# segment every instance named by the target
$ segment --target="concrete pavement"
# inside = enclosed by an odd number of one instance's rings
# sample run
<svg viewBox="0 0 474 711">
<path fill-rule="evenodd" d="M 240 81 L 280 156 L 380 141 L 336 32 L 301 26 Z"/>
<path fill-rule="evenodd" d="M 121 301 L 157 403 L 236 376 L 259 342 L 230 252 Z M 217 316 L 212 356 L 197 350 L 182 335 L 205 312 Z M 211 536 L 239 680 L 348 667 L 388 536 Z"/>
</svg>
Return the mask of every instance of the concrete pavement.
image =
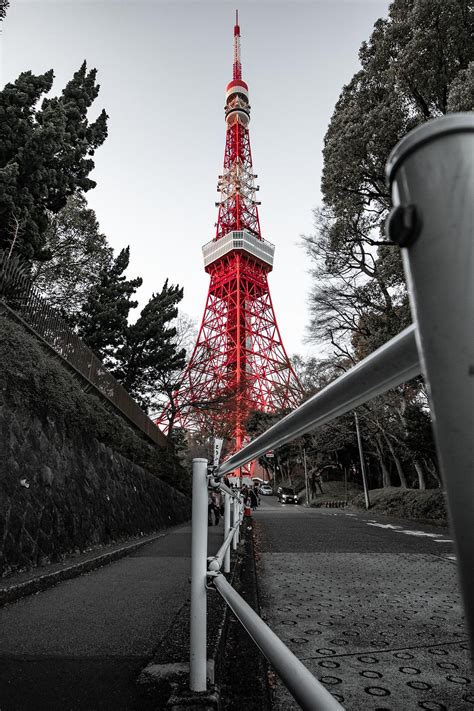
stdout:
<svg viewBox="0 0 474 711">
<path fill-rule="evenodd" d="M 468 643 L 458 585 L 454 553 L 449 531 L 430 526 L 338 510 L 314 509 L 279 504 L 274 497 L 266 497 L 255 516 L 255 534 L 257 538 L 259 583 L 262 614 L 270 626 L 324 684 L 346 709 L 408 711 L 412 709 L 473 709 L 474 705 Z M 273 692 L 273 710 L 280 711 L 298 708 L 280 681 L 276 680 Z"/>
<path fill-rule="evenodd" d="M 167 530 L 162 537 L 114 563 L 74 579 L 65 581 L 53 588 L 0 608 L 0 661 L 2 671 L 0 677 L 0 711 L 94 711 L 98 709 L 118 711 L 148 710 L 157 707 L 151 700 L 141 696 L 135 682 L 137 675 L 150 658 L 165 634 L 172 620 L 188 598 L 189 590 L 191 529 L 187 524 Z M 210 550 L 216 551 L 222 540 L 222 526 L 209 528 Z"/>
</svg>

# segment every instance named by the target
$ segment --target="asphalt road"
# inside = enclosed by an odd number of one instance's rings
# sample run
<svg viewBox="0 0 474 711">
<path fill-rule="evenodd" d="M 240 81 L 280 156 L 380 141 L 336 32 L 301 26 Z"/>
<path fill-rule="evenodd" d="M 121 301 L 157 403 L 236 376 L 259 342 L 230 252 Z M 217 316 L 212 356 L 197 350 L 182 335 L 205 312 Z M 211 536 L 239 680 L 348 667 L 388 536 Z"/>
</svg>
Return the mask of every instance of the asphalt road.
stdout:
<svg viewBox="0 0 474 711">
<path fill-rule="evenodd" d="M 149 660 L 173 618 L 189 596 L 191 526 L 183 525 L 168 530 L 161 538 L 145 546 L 136 552 L 105 567 L 62 583 L 51 589 L 19 600 L 0 609 L 0 711 L 147 711 L 157 706 L 141 697 L 135 683 L 137 675 Z M 216 551 L 222 540 L 222 527 L 209 528 L 210 550 Z"/>
<path fill-rule="evenodd" d="M 474 709 L 474 699 L 468 645 L 458 584 L 453 544 L 448 529 L 334 509 L 311 509 L 301 506 L 279 504 L 276 497 L 262 497 L 262 504 L 254 516 L 258 556 L 258 577 L 263 617 L 271 627 L 332 693 L 346 709 L 408 711 L 413 709 L 444 710 Z M 276 677 L 273 692 L 273 711 L 287 711 L 298 707 Z"/>
</svg>

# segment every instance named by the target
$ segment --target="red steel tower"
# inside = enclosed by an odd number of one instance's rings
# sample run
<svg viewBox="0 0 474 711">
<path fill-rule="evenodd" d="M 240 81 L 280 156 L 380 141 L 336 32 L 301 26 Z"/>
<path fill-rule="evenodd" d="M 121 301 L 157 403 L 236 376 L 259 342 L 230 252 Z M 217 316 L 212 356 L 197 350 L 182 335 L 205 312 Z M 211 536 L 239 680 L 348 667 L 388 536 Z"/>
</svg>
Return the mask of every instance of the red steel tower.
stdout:
<svg viewBox="0 0 474 711">
<path fill-rule="evenodd" d="M 249 134 L 250 109 L 247 84 L 243 81 L 240 56 L 240 30 L 236 13 L 233 50 L 233 78 L 227 86 L 225 111 L 226 135 L 223 171 L 218 180 L 220 199 L 215 205 L 219 208 L 215 238 L 203 246 L 204 268 L 210 276 L 210 285 L 203 318 L 194 351 L 174 399 L 175 421 L 185 428 L 200 429 L 232 440 L 231 450 L 240 448 L 246 438 L 245 421 L 252 410 L 268 412 L 296 406 L 301 400 L 303 390 L 293 370 L 283 345 L 272 305 L 267 276 L 273 266 L 274 246 L 261 237 L 256 193 L 255 176 L 253 171 Z M 169 409 L 158 419 L 157 424 L 166 425 Z"/>
</svg>

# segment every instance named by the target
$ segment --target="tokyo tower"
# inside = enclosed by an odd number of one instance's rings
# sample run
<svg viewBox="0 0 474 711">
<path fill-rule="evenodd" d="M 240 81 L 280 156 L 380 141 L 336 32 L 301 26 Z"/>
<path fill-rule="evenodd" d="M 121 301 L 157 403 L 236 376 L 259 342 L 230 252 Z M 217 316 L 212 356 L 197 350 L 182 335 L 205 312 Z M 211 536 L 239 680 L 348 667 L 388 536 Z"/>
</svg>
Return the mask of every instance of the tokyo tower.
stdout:
<svg viewBox="0 0 474 711">
<path fill-rule="evenodd" d="M 243 81 L 240 54 L 240 29 L 236 12 L 233 46 L 233 78 L 227 86 L 225 111 L 226 135 L 223 170 L 217 181 L 221 199 L 215 205 L 219 208 L 215 238 L 203 246 L 204 268 L 210 276 L 210 285 L 202 321 L 194 350 L 173 401 L 173 416 L 175 423 L 186 429 L 201 431 L 230 440 L 230 451 L 238 450 L 248 438 L 245 427 L 246 420 L 252 411 L 272 412 L 296 406 L 301 401 L 303 390 L 293 370 L 283 345 L 272 304 L 267 277 L 273 266 L 274 246 L 261 237 L 255 179 L 253 170 L 249 134 L 250 111 L 248 85 Z M 165 428 L 171 416 L 169 405 L 156 422 Z"/>
</svg>

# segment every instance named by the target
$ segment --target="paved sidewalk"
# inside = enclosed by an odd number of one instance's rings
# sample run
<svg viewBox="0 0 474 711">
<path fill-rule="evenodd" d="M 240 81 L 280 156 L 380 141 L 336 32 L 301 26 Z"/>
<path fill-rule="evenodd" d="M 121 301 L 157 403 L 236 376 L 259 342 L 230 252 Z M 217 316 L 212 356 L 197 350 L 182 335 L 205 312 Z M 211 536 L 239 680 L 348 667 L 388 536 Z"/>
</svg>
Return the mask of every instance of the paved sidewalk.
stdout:
<svg viewBox="0 0 474 711">
<path fill-rule="evenodd" d="M 173 618 L 187 600 L 189 592 L 191 529 L 188 524 L 165 530 L 164 535 L 117 561 L 76 578 L 65 581 L 41 593 L 23 598 L 0 609 L 0 660 L 2 668 L 0 679 L 0 707 L 2 711 L 94 711 L 98 709 L 118 711 L 146 711 L 155 707 L 152 701 L 141 696 L 135 682 L 137 675 L 150 658 L 166 632 Z M 210 550 L 215 552 L 221 543 L 223 532 L 220 526 L 209 529 Z"/>
<path fill-rule="evenodd" d="M 409 711 L 416 709 L 460 711 L 474 708 L 468 641 L 449 531 L 427 527 L 417 523 L 374 519 L 369 516 L 298 507 L 284 509 L 280 506 L 260 511 L 256 514 L 259 558 L 259 580 L 263 615 L 271 627 L 347 710 Z M 273 711 L 287 711 L 299 708 L 277 678 L 273 694 Z"/>
<path fill-rule="evenodd" d="M 36 567 L 27 571 L 0 578 L 0 605 L 11 602 L 28 595 L 45 590 L 64 580 L 70 579 L 108 564 L 137 550 L 144 545 L 166 535 L 167 530 L 144 536 L 140 536 L 119 542 L 95 547 L 83 552 L 72 555 L 59 562 Z"/>
</svg>

